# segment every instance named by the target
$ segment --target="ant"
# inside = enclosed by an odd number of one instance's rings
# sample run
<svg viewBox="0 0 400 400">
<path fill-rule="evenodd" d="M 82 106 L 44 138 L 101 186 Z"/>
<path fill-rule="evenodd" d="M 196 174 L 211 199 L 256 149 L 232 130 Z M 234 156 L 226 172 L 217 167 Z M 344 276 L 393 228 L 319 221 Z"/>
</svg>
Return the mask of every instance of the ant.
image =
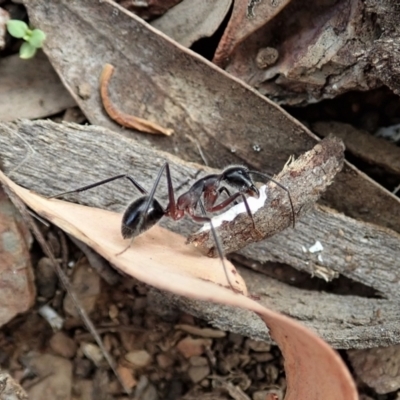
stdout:
<svg viewBox="0 0 400 400">
<path fill-rule="evenodd" d="M 295 213 L 289 190 L 271 177 L 256 171 L 251 171 L 243 166 L 231 166 L 223 170 L 221 174 L 211 174 L 199 179 L 184 193 L 175 202 L 175 195 L 168 162 L 165 162 L 160 169 L 152 188 L 149 194 L 132 176 L 122 174 L 82 187 L 69 191 L 60 193 L 50 197 L 55 198 L 68 194 L 81 192 L 123 178 L 128 179 L 142 195 L 128 206 L 122 217 L 121 233 L 124 239 L 131 239 L 130 245 L 118 254 L 119 255 L 126 251 L 131 245 L 135 237 L 148 230 L 164 216 L 170 217 L 174 220 L 181 220 L 186 213 L 197 223 L 209 223 L 219 256 L 221 260 L 227 280 L 233 291 L 237 291 L 234 287 L 228 274 L 223 255 L 222 247 L 211 218 L 207 216 L 207 212 L 211 213 L 222 210 L 242 196 L 247 213 L 251 219 L 255 228 L 254 220 L 245 195 L 259 197 L 259 191 L 250 175 L 259 175 L 272 181 L 287 192 L 292 210 L 293 228 L 295 224 Z M 154 197 L 164 170 L 166 171 L 169 203 L 164 210 L 159 201 Z M 227 194 L 228 198 L 219 203 L 215 204 L 223 191 Z M 237 190 L 232 196 L 224 183 Z M 201 209 L 201 216 L 196 213 L 197 205 Z M 203 194 L 204 204 L 201 197 Z"/>
</svg>

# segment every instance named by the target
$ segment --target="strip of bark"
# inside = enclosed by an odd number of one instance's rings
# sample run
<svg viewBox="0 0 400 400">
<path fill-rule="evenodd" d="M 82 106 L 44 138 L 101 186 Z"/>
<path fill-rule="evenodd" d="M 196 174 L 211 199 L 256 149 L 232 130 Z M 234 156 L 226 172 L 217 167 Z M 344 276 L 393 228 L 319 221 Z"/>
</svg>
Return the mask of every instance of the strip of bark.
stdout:
<svg viewBox="0 0 400 400">
<path fill-rule="evenodd" d="M 400 279 L 398 252 L 400 245 L 399 235 L 393 231 L 352 219 L 334 211 L 317 206 L 297 222 L 296 229 L 287 229 L 266 241 L 252 244 L 241 251 L 247 258 L 261 261 L 270 259 L 276 262 L 285 263 L 313 273 L 313 263 L 348 276 L 358 282 L 362 282 L 383 293 L 388 299 L 359 297 L 355 292 L 353 296 L 343 296 L 300 289 L 287 285 L 283 288 L 274 280 L 245 268 L 240 269 L 241 275 L 245 278 L 249 291 L 274 310 L 284 312 L 305 322 L 337 348 L 377 346 L 399 343 L 398 316 L 398 283 Z M 51 195 L 122 173 L 131 173 L 147 190 L 151 187 L 162 163 L 169 160 L 173 182 L 178 194 L 188 189 L 193 182 L 201 176 L 219 171 L 193 164 L 187 163 L 167 153 L 160 152 L 114 133 L 105 128 L 72 124 L 56 124 L 49 121 L 20 121 L 16 123 L 0 123 L 0 156 L 5 173 L 19 184 L 46 195 Z M 174 303 L 170 300 L 164 304 L 170 308 L 174 304 L 217 325 L 245 335 L 260 338 L 260 330 L 247 314 L 238 314 L 237 310 L 214 308 L 202 302 L 189 301 L 182 298 Z M 137 193 L 128 182 L 117 182 L 76 195 L 69 196 L 69 200 L 88 205 L 121 212 Z M 165 227 L 185 235 L 193 231 L 196 225 L 189 219 L 175 222 L 167 218 L 160 223 Z M 303 253 L 302 246 L 308 248 L 320 239 L 325 249 L 322 253 L 322 266 L 317 254 Z M 161 181 L 156 196 L 164 207 L 168 202 L 166 184 Z M 285 192 L 281 193 L 276 189 L 283 201 L 287 201 Z M 297 186 L 289 186 L 294 198 Z M 373 253 L 379 254 L 379 259 L 374 258 Z M 286 215 L 288 225 L 291 219 Z M 347 249 L 353 249 L 351 255 Z"/>
<path fill-rule="evenodd" d="M 282 172 L 274 178 L 289 190 L 292 198 L 296 217 L 297 220 L 308 211 L 314 205 L 321 195 L 332 182 L 337 173 L 342 169 L 344 158 L 344 146 L 339 138 L 330 137 L 323 140 L 312 149 L 284 168 Z M 287 193 L 271 181 L 267 187 L 267 200 L 263 207 L 259 209 L 253 217 L 256 225 L 256 231 L 253 226 L 250 217 L 246 214 L 239 214 L 232 222 L 225 221 L 216 229 L 226 253 L 237 251 L 251 243 L 271 237 L 287 228 L 291 223 L 291 209 Z M 199 231 L 188 238 L 188 242 L 198 246 L 203 249 L 211 256 L 218 256 L 210 229 L 205 226 Z"/>
</svg>

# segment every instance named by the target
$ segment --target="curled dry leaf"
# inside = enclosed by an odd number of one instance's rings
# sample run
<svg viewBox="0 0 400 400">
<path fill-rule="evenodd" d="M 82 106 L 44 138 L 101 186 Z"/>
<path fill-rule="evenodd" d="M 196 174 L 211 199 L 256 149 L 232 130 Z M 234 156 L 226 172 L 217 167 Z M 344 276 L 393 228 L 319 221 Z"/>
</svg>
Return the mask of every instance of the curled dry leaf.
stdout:
<svg viewBox="0 0 400 400">
<path fill-rule="evenodd" d="M 172 129 L 164 128 L 157 124 L 147 120 L 131 115 L 119 111 L 111 101 L 108 91 L 109 83 L 115 68 L 110 64 L 105 64 L 100 79 L 100 92 L 103 105 L 109 117 L 122 126 L 144 132 L 155 134 L 162 134 L 169 136 L 173 133 Z"/>
<path fill-rule="evenodd" d="M 202 257 L 192 247 L 184 245 L 184 238 L 155 226 L 148 232 L 138 237 L 133 246 L 119 257 L 115 256 L 125 245 L 120 236 L 120 215 L 107 211 L 82 206 L 57 200 L 48 200 L 16 185 L 0 172 L 0 180 L 21 198 L 33 210 L 92 247 L 111 263 L 124 272 L 160 289 L 172 291 L 179 295 L 202 300 L 206 300 L 243 308 L 257 313 L 270 329 L 271 335 L 283 352 L 287 379 L 287 389 L 286 400 L 302 399 L 313 400 L 334 400 L 338 399 L 353 400 L 357 398 L 356 388 L 348 371 L 338 354 L 312 332 L 289 318 L 269 310 L 249 298 L 205 280 L 199 278 L 199 269 L 203 275 L 207 270 L 212 276 L 220 269 L 220 277 L 225 277 L 218 261 Z"/>
</svg>

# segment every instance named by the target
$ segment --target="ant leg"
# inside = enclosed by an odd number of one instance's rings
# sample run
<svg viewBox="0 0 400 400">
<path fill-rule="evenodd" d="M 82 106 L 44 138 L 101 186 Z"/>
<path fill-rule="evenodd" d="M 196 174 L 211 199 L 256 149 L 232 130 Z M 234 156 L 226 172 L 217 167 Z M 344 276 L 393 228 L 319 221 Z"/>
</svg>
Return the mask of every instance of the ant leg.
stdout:
<svg viewBox="0 0 400 400">
<path fill-rule="evenodd" d="M 142 194 L 147 194 L 147 192 L 135 179 L 130 176 L 125 174 L 121 174 L 116 176 L 105 179 L 101 181 L 90 184 L 73 190 L 60 193 L 49 197 L 50 198 L 57 198 L 68 194 L 77 193 L 91 189 L 102 185 L 113 181 L 121 178 L 125 178 L 129 180 Z"/>
<path fill-rule="evenodd" d="M 226 193 L 228 197 L 231 197 L 231 195 L 228 189 L 224 186 L 223 186 L 218 189 L 218 193 L 219 195 L 223 193 L 224 192 Z"/>
<path fill-rule="evenodd" d="M 123 250 L 118 253 L 115 254 L 115 256 L 119 256 L 126 252 L 131 246 L 135 237 L 132 237 L 130 241 L 128 246 L 126 246 Z"/>
<path fill-rule="evenodd" d="M 222 264 L 227 281 L 232 289 L 235 293 L 239 293 L 240 291 L 236 289 L 233 285 L 228 272 L 224 259 L 221 243 L 213 224 L 212 219 L 206 216 L 206 211 L 203 204 L 201 200 L 198 203 L 200 206 L 203 216 L 194 215 L 192 211 L 188 210 L 190 216 L 195 222 L 204 223 L 210 223 L 211 230 L 217 250 L 220 259 Z"/>
<path fill-rule="evenodd" d="M 219 195 L 223 193 L 224 191 L 227 194 L 228 198 L 231 197 L 231 194 L 229 190 L 224 186 L 223 186 L 218 189 L 218 193 Z M 234 201 L 234 205 L 238 204 L 238 201 Z"/>
<path fill-rule="evenodd" d="M 293 228 L 295 228 L 295 213 L 293 204 L 290 192 L 286 187 L 278 182 L 270 176 L 267 174 L 262 173 L 257 171 L 249 171 L 249 173 L 254 175 L 258 175 L 265 178 L 269 179 L 270 181 L 274 183 L 282 189 L 286 191 L 288 195 L 289 200 L 292 211 L 292 216 Z"/>
<path fill-rule="evenodd" d="M 157 176 L 152 188 L 148 196 L 145 197 L 147 197 L 147 201 L 145 204 L 145 206 L 141 212 L 140 218 L 138 222 L 137 230 L 140 232 L 148 212 L 150 205 L 154 198 L 155 193 L 160 181 L 162 174 L 167 167 L 167 174 L 168 175 L 170 180 L 169 171 L 169 166 L 167 162 L 165 162 L 160 169 Z M 133 241 L 133 237 L 128 247 L 122 251 L 123 252 L 116 254 L 119 255 L 126 251 L 131 245 Z"/>
<path fill-rule="evenodd" d="M 245 195 L 239 192 L 237 192 L 222 202 L 214 206 L 207 211 L 212 212 L 214 212 L 222 210 L 232 203 L 233 202 L 239 197 L 241 196 L 243 200 L 248 216 L 251 218 L 254 230 L 257 230 L 255 224 L 255 222 L 246 197 Z"/>
<path fill-rule="evenodd" d="M 176 203 L 175 198 L 175 192 L 173 187 L 169 164 L 167 161 L 164 165 L 166 170 L 167 182 L 168 193 L 169 201 L 166 211 L 174 220 L 178 218 L 178 212 Z"/>
</svg>

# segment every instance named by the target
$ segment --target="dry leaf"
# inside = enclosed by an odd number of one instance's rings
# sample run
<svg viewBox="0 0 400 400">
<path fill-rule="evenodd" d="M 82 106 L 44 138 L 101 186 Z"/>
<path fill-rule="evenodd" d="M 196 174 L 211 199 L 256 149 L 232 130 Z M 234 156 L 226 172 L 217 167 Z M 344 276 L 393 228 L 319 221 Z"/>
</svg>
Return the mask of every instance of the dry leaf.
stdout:
<svg viewBox="0 0 400 400">
<path fill-rule="evenodd" d="M 272 336 L 281 349 L 285 360 L 285 367 L 288 386 L 286 400 L 302 399 L 307 400 L 355 400 L 357 396 L 355 386 L 349 373 L 339 355 L 311 331 L 289 318 L 271 311 L 249 298 L 205 280 L 198 278 L 200 270 L 202 275 L 207 269 L 212 277 L 223 276 L 223 271 L 219 274 L 214 269 L 216 261 L 201 256 L 190 247 L 184 244 L 184 238 L 155 226 L 148 232 L 138 237 L 133 246 L 120 256 L 115 256 L 125 245 L 120 235 L 120 215 L 110 212 L 77 205 L 57 200 L 48 200 L 14 184 L 0 172 L 0 180 L 19 196 L 31 208 L 44 217 L 92 247 L 119 269 L 149 284 L 165 290 L 169 290 L 179 295 L 244 308 L 255 312 L 264 320 L 271 332 Z"/>
</svg>

